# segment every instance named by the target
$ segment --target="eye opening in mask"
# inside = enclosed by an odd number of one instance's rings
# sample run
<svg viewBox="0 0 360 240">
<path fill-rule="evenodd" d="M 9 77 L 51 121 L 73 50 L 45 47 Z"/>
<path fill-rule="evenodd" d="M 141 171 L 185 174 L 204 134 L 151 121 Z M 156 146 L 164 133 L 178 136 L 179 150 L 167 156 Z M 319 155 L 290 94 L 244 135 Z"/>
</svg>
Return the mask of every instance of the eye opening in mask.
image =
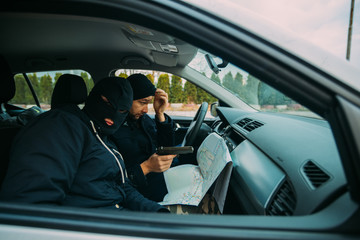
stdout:
<svg viewBox="0 0 360 240">
<path fill-rule="evenodd" d="M 123 113 L 127 113 L 129 111 L 127 110 L 120 110 L 122 109 L 118 110 L 118 112 Z"/>
<path fill-rule="evenodd" d="M 114 110 L 115 108 L 114 107 L 105 96 L 101 95 L 102 100 L 109 106 L 113 108 Z"/>
</svg>

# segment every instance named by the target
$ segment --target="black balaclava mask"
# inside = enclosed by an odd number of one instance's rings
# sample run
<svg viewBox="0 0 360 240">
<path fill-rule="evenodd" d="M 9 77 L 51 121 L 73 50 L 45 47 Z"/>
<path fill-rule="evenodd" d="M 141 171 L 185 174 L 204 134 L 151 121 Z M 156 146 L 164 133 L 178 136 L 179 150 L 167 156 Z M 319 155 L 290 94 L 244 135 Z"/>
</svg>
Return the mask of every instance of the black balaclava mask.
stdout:
<svg viewBox="0 0 360 240">
<path fill-rule="evenodd" d="M 116 132 L 116 131 L 123 123 L 132 105 L 133 97 L 133 92 L 129 81 L 123 78 L 117 77 L 108 77 L 103 79 L 94 86 L 87 99 L 85 103 L 84 111 L 90 118 L 95 124 L 98 129 L 102 135 L 110 135 Z M 106 123 L 105 118 L 111 119 L 114 123 L 110 126 Z M 107 97 L 108 102 L 104 101 L 101 96 Z M 125 109 L 126 111 L 122 113 Z"/>
</svg>

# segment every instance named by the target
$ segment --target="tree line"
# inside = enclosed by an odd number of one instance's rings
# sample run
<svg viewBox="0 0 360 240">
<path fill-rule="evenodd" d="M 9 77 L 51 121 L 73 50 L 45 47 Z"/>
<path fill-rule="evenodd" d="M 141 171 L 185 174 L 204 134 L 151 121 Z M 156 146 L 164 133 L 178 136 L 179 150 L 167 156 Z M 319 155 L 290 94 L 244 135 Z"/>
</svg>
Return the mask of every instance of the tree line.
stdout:
<svg viewBox="0 0 360 240">
<path fill-rule="evenodd" d="M 41 104 L 50 104 L 51 100 L 52 93 L 56 83 L 59 78 L 63 73 L 55 73 L 54 78 L 48 74 L 43 75 L 39 78 L 36 73 L 28 74 L 27 75 L 32 86 Z M 35 104 L 35 100 L 23 75 L 18 73 L 14 78 L 15 81 L 16 93 L 14 97 L 10 102 L 20 104 Z M 81 72 L 80 75 L 84 80 L 87 87 L 88 93 L 94 85 L 93 81 L 86 72 Z"/>
<path fill-rule="evenodd" d="M 263 106 L 268 105 L 287 105 L 295 103 L 295 102 L 270 86 L 251 75 L 248 75 L 246 81 L 240 72 L 236 73 L 234 77 L 230 71 L 223 78 L 221 84 L 219 78 L 216 79 L 217 75 L 214 74 L 210 77 L 220 84 L 232 92 L 238 97 L 248 104 Z"/>
<path fill-rule="evenodd" d="M 194 103 L 199 104 L 205 102 L 211 103 L 217 101 L 215 97 L 188 81 L 184 81 L 184 85 L 181 78 L 175 75 L 170 75 L 166 73 L 163 73 L 158 76 L 157 81 L 155 81 L 155 74 L 149 74 L 151 73 L 145 75 L 156 87 L 161 89 L 168 93 L 170 103 Z M 126 78 L 129 76 L 123 72 L 118 75 L 118 76 Z"/>
<path fill-rule="evenodd" d="M 235 94 L 235 95 L 249 104 L 258 105 L 288 105 L 294 103 L 291 99 L 250 75 L 245 80 L 242 74 L 238 72 L 234 75 L 229 71 L 222 79 L 217 75 L 213 73 L 210 78 L 216 83 L 226 88 Z M 160 74 L 155 81 L 155 75 L 154 72 L 146 75 L 149 80 L 158 88 L 162 89 L 169 94 L 169 103 L 194 103 L 199 104 L 203 102 L 211 103 L 217 101 L 216 97 L 210 94 L 188 81 L 184 81 L 178 76 L 165 73 Z M 50 104 L 53 89 L 58 79 L 63 73 L 56 73 L 54 79 L 48 74 L 38 77 L 36 73 L 32 73 L 27 75 L 39 99 L 42 104 Z M 33 97 L 23 75 L 19 74 L 15 76 L 16 94 L 11 103 L 35 104 Z M 80 76 L 84 79 L 89 93 L 94 84 L 93 81 L 86 72 L 81 72 Z M 117 76 L 127 78 L 127 72 L 122 72 Z"/>
</svg>

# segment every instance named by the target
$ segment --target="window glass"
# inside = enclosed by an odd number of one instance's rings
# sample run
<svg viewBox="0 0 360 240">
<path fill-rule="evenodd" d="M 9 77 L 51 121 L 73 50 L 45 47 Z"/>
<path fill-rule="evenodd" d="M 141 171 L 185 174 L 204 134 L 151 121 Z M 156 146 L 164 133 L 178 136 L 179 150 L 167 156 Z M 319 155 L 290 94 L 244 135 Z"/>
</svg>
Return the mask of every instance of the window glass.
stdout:
<svg viewBox="0 0 360 240">
<path fill-rule="evenodd" d="M 28 77 L 37 97 L 40 103 L 41 108 L 45 110 L 49 110 L 50 106 L 52 93 L 57 80 L 63 74 L 67 73 L 81 76 L 84 80 L 88 90 L 88 92 L 91 90 L 94 84 L 90 74 L 82 70 L 64 70 L 60 71 L 38 72 L 30 73 L 26 73 L 27 78 Z M 37 105 L 35 99 L 31 92 L 29 85 L 27 83 L 23 74 L 18 74 L 14 76 L 15 81 L 16 91 L 14 98 L 9 103 L 19 106 L 23 108 L 28 108 L 32 106 Z"/>
<path fill-rule="evenodd" d="M 15 90 L 15 95 L 9 102 L 9 103 L 17 105 L 26 109 L 28 105 L 36 105 L 34 98 L 26 81 L 23 75 L 22 74 L 18 74 L 14 76 L 16 91 Z M 34 75 L 30 74 L 28 76 L 31 83 L 34 76 Z M 35 75 L 36 80 L 38 76 Z M 33 84 L 33 85 L 35 89 L 35 84 Z"/>
<path fill-rule="evenodd" d="M 210 107 L 211 103 L 219 101 L 216 98 L 204 90 L 198 87 L 192 83 L 175 75 L 163 72 L 143 70 L 128 70 L 120 69 L 115 72 L 115 75 L 126 78 L 131 75 L 136 73 L 140 73 L 146 75 L 151 82 L 158 88 L 162 89 L 168 93 L 169 104 L 167 108 L 166 113 L 171 116 L 177 116 L 194 117 L 196 112 L 200 106 L 201 102 L 208 102 Z M 148 114 L 154 114 L 153 104 L 149 104 L 148 108 L 149 110 Z M 206 118 L 213 118 L 208 110 Z"/>
<path fill-rule="evenodd" d="M 315 118 L 322 118 L 319 116 L 285 95 L 235 65 L 229 64 L 219 70 L 217 74 L 211 70 L 206 59 L 205 55 L 209 55 L 206 51 L 200 50 L 195 57 L 189 64 L 190 67 L 208 77 L 212 81 L 216 83 L 221 87 L 232 93 L 236 97 L 240 99 L 245 103 L 258 111 L 275 112 L 304 116 Z M 222 59 L 212 55 L 211 58 L 214 62 L 213 64 L 220 65 L 223 63 Z"/>
</svg>

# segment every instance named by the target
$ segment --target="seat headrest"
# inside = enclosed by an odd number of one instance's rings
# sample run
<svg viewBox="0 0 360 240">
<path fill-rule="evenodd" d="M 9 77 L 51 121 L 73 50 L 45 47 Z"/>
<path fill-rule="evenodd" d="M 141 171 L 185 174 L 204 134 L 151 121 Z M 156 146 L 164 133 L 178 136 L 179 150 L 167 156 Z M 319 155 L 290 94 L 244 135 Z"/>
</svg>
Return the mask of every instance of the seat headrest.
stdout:
<svg viewBox="0 0 360 240">
<path fill-rule="evenodd" d="M 15 82 L 10 68 L 4 57 L 0 55 L 0 103 L 5 103 L 12 99 L 14 97 L 15 93 Z"/>
<path fill-rule="evenodd" d="M 58 79 L 54 88 L 51 101 L 51 107 L 52 109 L 60 107 L 67 104 L 80 104 L 86 101 L 87 95 L 87 88 L 85 83 L 82 77 L 76 75 L 68 74 L 63 74 Z"/>
</svg>

